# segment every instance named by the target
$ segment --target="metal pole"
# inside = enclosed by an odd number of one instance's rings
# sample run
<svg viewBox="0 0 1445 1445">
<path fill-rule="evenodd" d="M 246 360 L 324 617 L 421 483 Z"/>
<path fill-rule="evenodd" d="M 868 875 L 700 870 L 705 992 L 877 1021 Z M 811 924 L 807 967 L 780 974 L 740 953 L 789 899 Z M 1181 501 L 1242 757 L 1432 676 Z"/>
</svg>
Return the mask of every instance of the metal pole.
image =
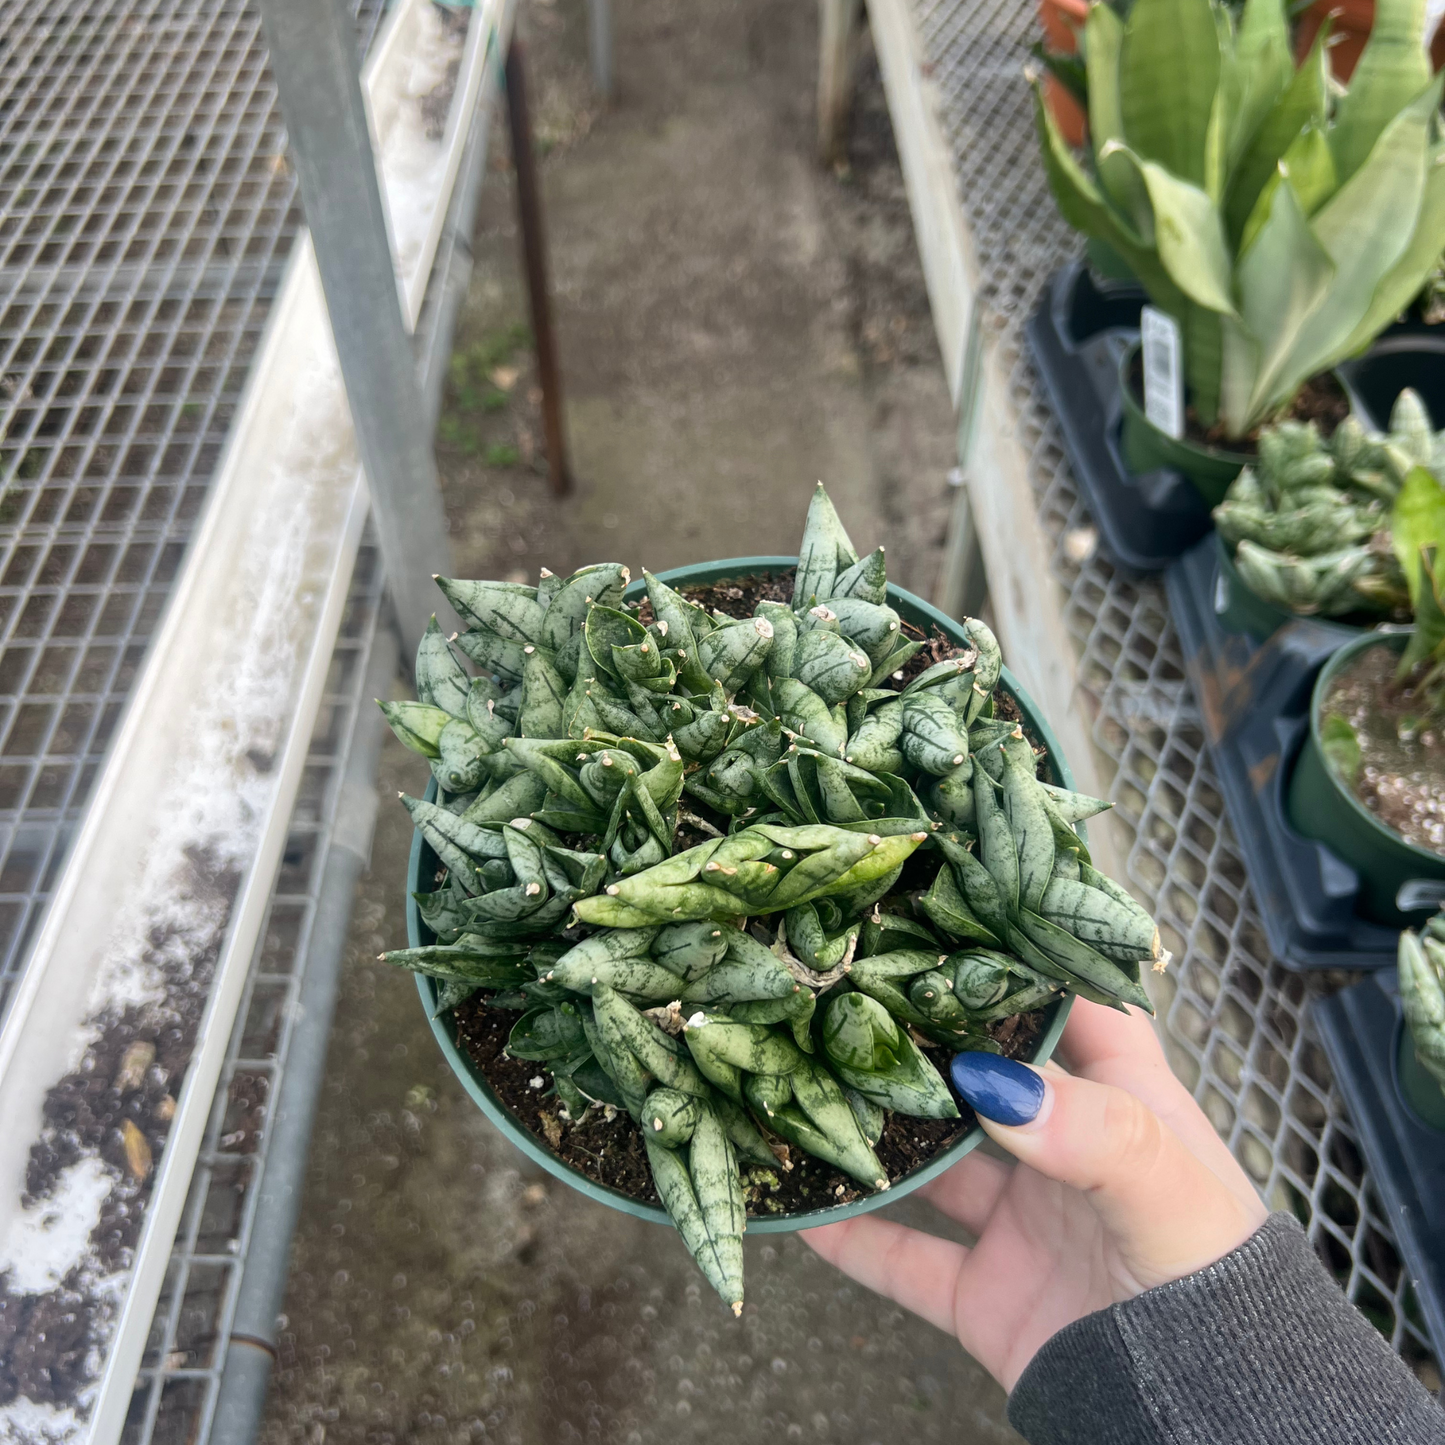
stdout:
<svg viewBox="0 0 1445 1445">
<path fill-rule="evenodd" d="M 573 484 L 567 459 L 559 371 L 551 314 L 541 202 L 532 145 L 525 81 L 523 44 L 514 36 L 506 59 L 505 80 L 522 255 L 528 290 L 542 402 L 544 430 L 551 489 L 556 497 L 570 493 Z"/>
<path fill-rule="evenodd" d="M 405 655 L 409 657 L 435 607 L 430 575 L 447 570 L 449 553 L 438 475 L 418 384 L 415 353 L 403 314 L 359 77 L 356 39 L 340 0 L 259 0 L 263 24 L 349 403 Z"/>
<path fill-rule="evenodd" d="M 819 158 L 823 165 L 830 167 L 844 160 L 846 123 L 851 105 L 854 44 L 860 18 L 861 0 L 819 0 L 820 37 L 817 112 Z"/>
<path fill-rule="evenodd" d="M 610 0 L 588 0 L 589 32 L 589 48 L 594 90 L 605 99 L 611 97 L 613 88 L 613 55 L 611 5 Z"/>
</svg>

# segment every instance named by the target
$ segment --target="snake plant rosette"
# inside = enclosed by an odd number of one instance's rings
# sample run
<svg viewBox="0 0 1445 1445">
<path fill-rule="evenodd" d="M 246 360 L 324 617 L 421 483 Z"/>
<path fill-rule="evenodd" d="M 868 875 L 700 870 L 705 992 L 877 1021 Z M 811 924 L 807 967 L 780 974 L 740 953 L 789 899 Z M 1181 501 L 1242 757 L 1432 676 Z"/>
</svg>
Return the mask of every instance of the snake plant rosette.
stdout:
<svg viewBox="0 0 1445 1445">
<path fill-rule="evenodd" d="M 1282 422 L 1261 431 L 1257 461 L 1242 471 L 1214 512 L 1227 600 L 1220 613 L 1225 625 L 1264 639 L 1293 617 L 1309 616 L 1364 628 L 1382 622 L 1408 623 L 1413 615 L 1411 584 L 1422 546 L 1445 548 L 1445 433 L 1434 431 L 1418 394 L 1406 388 L 1394 403 L 1387 434 L 1368 434 L 1353 416 L 1344 420 L 1327 442 L 1313 423 Z"/>
<path fill-rule="evenodd" d="M 1184 437 L 1171 438 L 1147 422 L 1138 393 L 1137 352 L 1123 365 L 1124 455 L 1132 469 L 1176 465 L 1214 505 L 1250 456 L 1258 427 L 1302 407 L 1325 414 L 1340 401 L 1326 373 L 1363 349 L 1415 298 L 1445 249 L 1445 144 L 1440 118 L 1441 76 L 1433 76 L 1424 47 L 1425 0 L 1378 0 L 1371 37 L 1345 91 L 1330 79 L 1326 25 L 1297 67 L 1291 54 L 1287 8 L 1282 0 L 1248 0 L 1238 9 L 1215 0 L 1135 0 L 1124 19 L 1108 3 L 1093 4 L 1083 31 L 1090 138 L 1079 152 L 1068 145 L 1040 99 L 1037 118 L 1047 173 L 1062 215 L 1073 227 L 1109 246 L 1180 330 L 1188 423 Z"/>
<path fill-rule="evenodd" d="M 824 1207 L 862 1207 L 928 1162 L 976 1142 L 947 1070 L 954 1053 L 975 1049 L 1041 1058 L 1071 997 L 1148 1008 L 1139 968 L 1166 962 L 1154 922 L 1126 891 L 1096 870 L 1076 824 L 1108 805 L 1075 792 L 1008 680 L 993 633 L 973 618 L 927 638 L 891 607 L 882 549 L 860 558 L 820 485 L 810 505 L 797 569 L 728 585 L 676 589 L 649 573 L 631 601 L 625 568 L 608 563 L 530 585 L 437 579 L 467 627 L 450 641 L 433 622 L 417 653 L 417 702 L 382 704 L 397 737 L 431 763 L 432 798 L 402 798 L 417 826 L 416 946 L 383 957 L 418 973 L 445 1047 L 487 1083 L 473 1092 L 524 1148 L 544 1147 L 597 1197 L 646 1213 L 658 1199 L 722 1300 L 741 1310 L 743 1228 Z"/>
</svg>

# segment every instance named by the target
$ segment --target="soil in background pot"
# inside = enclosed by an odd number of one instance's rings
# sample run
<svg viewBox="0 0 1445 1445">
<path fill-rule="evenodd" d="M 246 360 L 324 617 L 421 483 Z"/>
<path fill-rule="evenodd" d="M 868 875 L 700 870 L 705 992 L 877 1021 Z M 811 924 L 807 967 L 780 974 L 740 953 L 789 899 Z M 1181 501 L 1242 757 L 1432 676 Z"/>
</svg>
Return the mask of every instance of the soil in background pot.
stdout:
<svg viewBox="0 0 1445 1445">
<path fill-rule="evenodd" d="M 1395 682 L 1398 653 L 1383 644 L 1364 649 L 1332 682 L 1321 709 L 1320 738 L 1331 769 L 1350 785 L 1359 801 L 1405 841 L 1445 857 L 1445 718 L 1432 716 L 1425 700 L 1410 684 Z"/>
<path fill-rule="evenodd" d="M 1323 437 L 1328 438 L 1351 411 L 1349 397 L 1336 377 L 1327 371 L 1306 382 L 1288 411 L 1280 419 L 1305 423 L 1313 421 Z M 1206 429 L 1200 422 L 1193 406 L 1189 404 L 1186 409 L 1185 440 L 1194 445 L 1238 453 L 1252 460 L 1261 428 L 1256 428 L 1243 438 L 1228 438 L 1221 421 Z M 1129 362 L 1128 381 L 1138 408 L 1143 411 L 1143 369 L 1142 352 L 1136 352 Z"/>
<path fill-rule="evenodd" d="M 659 1204 L 638 1126 L 625 1111 L 590 1109 L 580 1122 L 564 1119 L 557 1095 L 544 1092 L 550 1083 L 539 1064 L 505 1055 L 507 1037 L 519 1014 L 490 1007 L 484 995 L 474 995 L 454 1010 L 459 1042 L 506 1109 L 553 1153 L 595 1182 L 646 1203 Z M 790 1169 L 743 1165 L 747 1209 L 751 1215 L 799 1213 L 850 1202 L 868 1193 L 848 1175 L 793 1147 L 789 1152 Z M 954 1089 L 947 1069 L 948 1049 L 931 1045 L 926 1051 L 947 1083 L 960 1113 L 957 1119 L 926 1119 L 889 1112 L 876 1152 L 892 1183 L 913 1172 L 972 1129 L 977 1119 Z M 1007 1057 L 1027 1057 L 1044 1028 L 1043 1010 L 1002 1020 L 988 1029 Z"/>
<path fill-rule="evenodd" d="M 595 1182 L 646 1203 L 659 1204 L 638 1127 L 624 1111 L 591 1108 L 580 1122 L 565 1118 L 542 1065 L 508 1056 L 504 1050 L 517 1013 L 490 1007 L 488 994 L 478 993 L 454 1009 L 458 1041 L 506 1109 L 551 1152 Z M 850 1202 L 866 1193 L 854 1179 L 796 1148 L 789 1150 L 790 1169 L 743 1166 L 746 1205 L 751 1215 L 799 1213 Z M 960 1117 L 936 1120 L 887 1112 L 884 1130 L 875 1151 L 893 1183 L 927 1163 L 974 1127 L 976 1115 L 953 1087 L 946 1064 L 948 1049 L 919 1040 L 947 1083 Z M 796 568 L 770 574 L 752 574 L 679 589 L 691 603 L 739 618 L 751 617 L 759 600 L 791 602 Z M 928 635 L 904 620 L 905 634 L 924 645 L 890 681 L 899 689 L 926 669 L 965 650 L 935 626 Z M 991 1024 L 988 1031 L 1006 1057 L 1027 1058 L 1044 1028 L 1044 1009 Z M 996 716 L 1021 720 L 1015 701 L 1000 687 L 995 693 Z M 687 799 L 686 810 L 725 831 L 729 820 L 714 816 L 695 799 Z M 928 883 L 926 878 L 912 879 L 906 866 L 892 897 Z M 645 625 L 654 619 L 649 601 L 643 599 L 637 615 Z M 690 846 L 706 836 L 688 837 L 685 823 L 679 831 L 678 845 Z M 1030 742 L 1038 751 L 1042 742 L 1030 734 Z"/>
</svg>

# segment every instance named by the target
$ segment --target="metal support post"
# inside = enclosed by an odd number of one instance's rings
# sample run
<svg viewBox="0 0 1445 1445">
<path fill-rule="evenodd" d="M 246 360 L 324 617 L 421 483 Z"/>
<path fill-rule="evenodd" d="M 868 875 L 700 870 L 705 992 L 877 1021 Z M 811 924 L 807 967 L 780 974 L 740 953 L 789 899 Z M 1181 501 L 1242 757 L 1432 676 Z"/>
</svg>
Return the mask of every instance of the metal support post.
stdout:
<svg viewBox="0 0 1445 1445">
<path fill-rule="evenodd" d="M 417 378 L 416 356 L 403 314 L 361 87 L 354 36 L 340 0 L 260 0 L 259 6 L 331 324 L 406 657 L 410 656 L 434 608 L 431 574 L 448 570 L 449 550 L 436 465 Z"/>
<path fill-rule="evenodd" d="M 978 614 L 988 597 L 988 581 L 984 565 L 980 537 L 969 494 L 983 383 L 983 345 L 980 309 L 976 302 L 970 307 L 959 369 L 959 393 L 956 399 L 958 423 L 957 493 L 946 536 L 943 565 L 934 600 L 939 609 L 956 618 Z"/>
<path fill-rule="evenodd" d="M 844 159 L 844 139 L 852 95 L 852 76 L 855 36 L 860 16 L 861 0 L 819 0 L 820 42 L 817 112 L 819 158 L 823 165 L 831 167 Z"/>
<path fill-rule="evenodd" d="M 589 48 L 594 90 L 605 99 L 611 98 L 613 89 L 613 43 L 611 9 L 611 0 L 588 0 L 589 34 Z"/>
<path fill-rule="evenodd" d="M 533 150 L 524 69 L 524 50 L 521 41 L 514 37 L 506 59 L 505 80 L 522 256 L 528 291 L 542 403 L 544 432 L 551 489 L 556 497 L 570 493 L 573 484 L 567 458 L 558 361 L 552 322 L 540 194 Z"/>
</svg>

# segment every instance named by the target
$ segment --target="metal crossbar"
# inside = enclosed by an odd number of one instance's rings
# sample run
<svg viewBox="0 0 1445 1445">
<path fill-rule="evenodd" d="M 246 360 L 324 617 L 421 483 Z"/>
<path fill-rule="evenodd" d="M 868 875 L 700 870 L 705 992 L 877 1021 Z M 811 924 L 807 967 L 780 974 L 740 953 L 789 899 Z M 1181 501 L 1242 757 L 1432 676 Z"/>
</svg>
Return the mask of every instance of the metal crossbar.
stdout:
<svg viewBox="0 0 1445 1445">
<path fill-rule="evenodd" d="M 6 8 L 0 62 L 0 1013 L 20 970 L 204 500 L 301 218 L 256 11 L 245 0 L 13 0 Z M 384 0 L 350 0 L 363 53 L 383 14 Z"/>
<path fill-rule="evenodd" d="M 1078 651 L 1077 685 L 1092 718 L 1093 741 L 1115 769 L 1110 795 L 1129 834 L 1128 874 L 1152 902 L 1176 961 L 1158 996 L 1173 1064 L 1272 1206 L 1294 1211 L 1348 1293 L 1435 1391 L 1444 1341 L 1429 1341 L 1358 1145 L 1306 1012 L 1311 992 L 1332 982 L 1303 979 L 1273 963 L 1213 771 L 1161 583 L 1122 576 L 1098 551 L 1096 531 L 1074 485 L 1059 430 L 1025 352 L 1023 328 L 1050 274 L 1079 251 L 1079 241 L 1058 216 L 1040 165 L 1025 67 L 1038 32 L 1032 0 L 909 0 L 929 73 L 941 97 L 941 118 L 979 271 L 977 301 L 1003 377 L 1041 523 L 1051 545 L 1051 571 L 1066 594 L 1065 622 Z"/>
</svg>

